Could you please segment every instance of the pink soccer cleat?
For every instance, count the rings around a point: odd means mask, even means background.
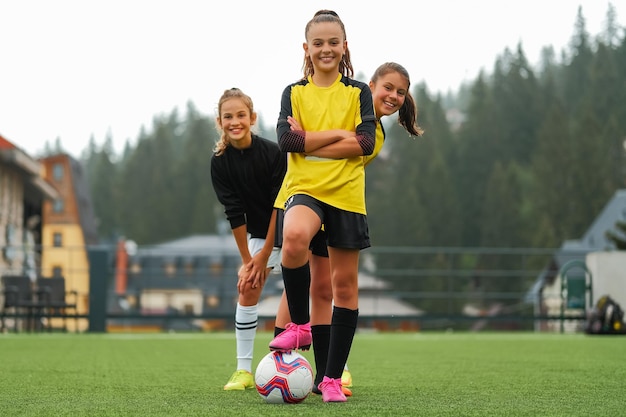
[[[334,379],[324,376],[323,381],[319,384],[319,388],[322,393],[322,398],[324,402],[346,402],[347,399],[342,390],[341,378]]]
[[[305,350],[309,350],[312,342],[311,328],[309,323],[299,325],[292,323],[288,323],[285,330],[282,332],[271,341],[269,345],[270,350],[277,351],[286,351],[298,349]]]

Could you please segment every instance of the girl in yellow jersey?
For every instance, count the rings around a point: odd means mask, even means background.
[[[278,142],[281,150],[288,152],[288,167],[283,184],[287,198],[283,225],[282,266],[286,297],[292,322],[287,324],[286,329],[269,343],[272,350],[309,349],[312,340],[309,311],[309,291],[311,280],[308,258],[310,242],[324,224],[327,240],[331,273],[331,282],[334,305],[331,324],[328,357],[325,375],[319,386],[324,402],[345,402],[346,398],[341,389],[341,375],[350,350],[358,319],[358,266],[360,250],[370,246],[366,216],[364,156],[372,154],[375,143],[376,120],[373,109],[371,90],[367,84],[352,79],[352,69],[343,22],[331,11],[320,11],[306,24],[304,50],[305,54],[304,79],[285,87],[281,101],[281,109],[277,127]],[[332,154],[324,155],[324,147],[334,144],[336,148]],[[291,129],[290,119],[297,121],[303,130]]]
[[[410,79],[408,71],[400,64],[393,62],[386,62],[378,67],[371,78],[369,86],[372,92],[375,114],[377,118],[376,141],[374,152],[370,155],[364,157],[366,165],[376,157],[382,149],[385,139],[385,132],[380,118],[398,113],[397,122],[413,137],[422,135],[423,131],[417,124],[417,109],[415,101],[410,92]],[[310,259],[311,271],[311,322],[312,336],[316,369],[316,378],[314,382],[313,392],[319,393],[317,386],[323,377],[318,372],[325,369],[328,352],[328,341],[332,311],[332,294],[330,280],[328,256],[324,246],[325,242],[320,242],[320,236],[316,235],[311,245],[312,255]],[[275,334],[280,334],[289,320],[289,313],[283,296],[276,318]],[[351,396],[352,377],[346,366],[342,375],[342,390],[346,396]],[[290,124],[293,130],[302,130],[297,121],[292,120]],[[326,152],[332,151],[333,144],[324,148]]]

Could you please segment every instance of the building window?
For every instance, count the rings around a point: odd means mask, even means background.
[[[183,269],[186,275],[190,275],[194,273],[194,262],[192,258],[186,258],[183,262]]]
[[[54,266],[52,270],[52,275],[57,278],[59,277],[63,277],[63,270],[61,266]]]
[[[166,276],[171,277],[175,277],[176,271],[176,266],[173,259],[169,259],[171,260],[166,260],[165,263],[164,268]]]
[[[219,306],[220,302],[219,297],[216,295],[210,295],[206,297],[206,305],[210,308],[216,308]]]
[[[221,275],[223,271],[223,265],[221,261],[219,260],[213,260],[211,263],[209,268],[212,275],[217,276]]]
[[[61,199],[56,199],[53,204],[53,210],[55,213],[59,213],[63,212],[64,208],[64,201]]]
[[[139,259],[137,258],[135,258],[131,260],[129,269],[130,273],[136,275],[140,273],[141,273],[142,269],[141,263]]]
[[[57,163],[53,165],[52,174],[55,181],[60,181],[63,179],[64,175],[64,168],[62,164],[58,163]]]
[[[53,246],[56,247],[61,247],[63,246],[62,241],[62,234],[59,232],[55,232],[53,235]]]

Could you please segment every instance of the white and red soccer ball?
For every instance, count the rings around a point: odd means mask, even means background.
[[[304,400],[311,392],[313,385],[313,372],[310,364],[304,356],[292,350],[287,352],[272,351],[262,358],[257,367],[255,373],[255,382],[257,391],[264,400],[269,403],[298,403]]]

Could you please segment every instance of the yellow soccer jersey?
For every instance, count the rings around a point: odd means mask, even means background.
[[[376,125],[371,92],[367,84],[339,75],[336,80],[330,87],[317,87],[310,78],[290,85],[284,90],[281,101],[281,111],[277,126],[277,134],[279,139],[291,129],[286,118],[291,115],[297,120],[304,131],[323,131],[333,129],[341,129],[368,135],[371,139],[375,137]],[[289,152],[287,172],[278,199],[282,194],[285,199],[296,194],[308,195],[334,207],[351,212],[366,214],[365,197],[365,176],[363,156],[349,158],[335,159],[314,157],[301,153]]]
[[[287,195],[287,190],[285,186],[285,182],[283,180],[283,183],[279,191],[275,201],[274,204],[274,208],[284,210],[284,206],[288,196]]]

